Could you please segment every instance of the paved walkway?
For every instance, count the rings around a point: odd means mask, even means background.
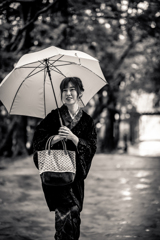
[[[156,240],[160,240],[160,158],[131,156],[120,154],[109,155],[99,154],[94,157],[92,166],[88,177],[86,181],[85,199],[83,211],[81,215],[82,220],[81,229],[81,235],[80,240],[126,240],[124,239]],[[54,239],[54,213],[49,212],[42,193],[38,173],[33,164],[31,157],[14,161],[9,160],[0,162],[0,240],[49,240]]]

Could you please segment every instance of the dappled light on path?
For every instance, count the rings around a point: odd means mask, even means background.
[[[159,173],[160,169],[160,158],[145,158],[126,155],[109,155],[99,154],[94,157],[92,166],[87,179],[85,181],[85,194],[84,207],[81,216],[82,221],[81,226],[81,235],[80,240],[114,240],[135,239],[156,240],[160,238],[160,177]],[[0,209],[1,213],[0,236],[0,240],[39,240],[43,239],[48,240],[53,240],[55,231],[54,226],[54,213],[50,213],[46,205],[42,191],[38,172],[35,168],[31,157],[17,160],[6,164],[1,161],[0,180]]]

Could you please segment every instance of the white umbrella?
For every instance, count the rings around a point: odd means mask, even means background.
[[[10,114],[24,115],[44,118],[51,110],[61,106],[62,105],[60,93],[60,84],[64,77],[78,77],[82,80],[85,91],[84,91],[82,99],[83,104],[86,105],[91,98],[107,83],[101,70],[98,60],[83,52],[72,50],[65,50],[53,46],[37,52],[27,54],[21,57],[16,66],[5,78],[0,85],[0,99],[3,103]]]

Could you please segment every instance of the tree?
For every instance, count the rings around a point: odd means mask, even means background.
[[[78,49],[88,53],[95,57],[99,60],[104,74],[109,85],[100,91],[94,99],[94,109],[93,116],[96,122],[105,124],[105,135],[101,143],[100,149],[110,151],[115,148],[117,139],[114,139],[113,133],[115,118],[115,114],[120,114],[121,109],[124,105],[131,106],[130,95],[131,89],[144,89],[148,91],[153,91],[159,96],[159,78],[159,59],[160,15],[160,1],[142,0],[133,1],[123,0],[116,1],[90,0],[89,1],[79,0],[75,1],[71,0],[18,0],[9,0],[0,2],[0,37],[0,48],[2,53],[0,57],[1,62],[0,81],[11,71],[14,65],[21,56],[25,53],[39,50],[52,45],[67,49]],[[14,117],[4,115],[3,118],[8,119],[12,122]],[[107,108],[107,114],[102,114]],[[102,121],[101,114],[105,116]],[[10,126],[6,126],[8,132]],[[137,70],[135,66],[139,66]]]

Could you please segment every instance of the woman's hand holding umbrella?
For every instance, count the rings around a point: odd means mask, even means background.
[[[79,140],[77,136],[73,134],[71,130],[65,126],[61,127],[60,126],[59,133],[60,137],[71,140],[77,147],[77,145]]]
[[[77,147],[78,143],[79,140],[77,136],[73,134],[71,130],[65,126],[63,126],[61,127],[60,128],[58,132],[58,136],[57,134],[52,141],[52,144],[56,144],[55,143],[64,139],[68,139],[72,141]]]

